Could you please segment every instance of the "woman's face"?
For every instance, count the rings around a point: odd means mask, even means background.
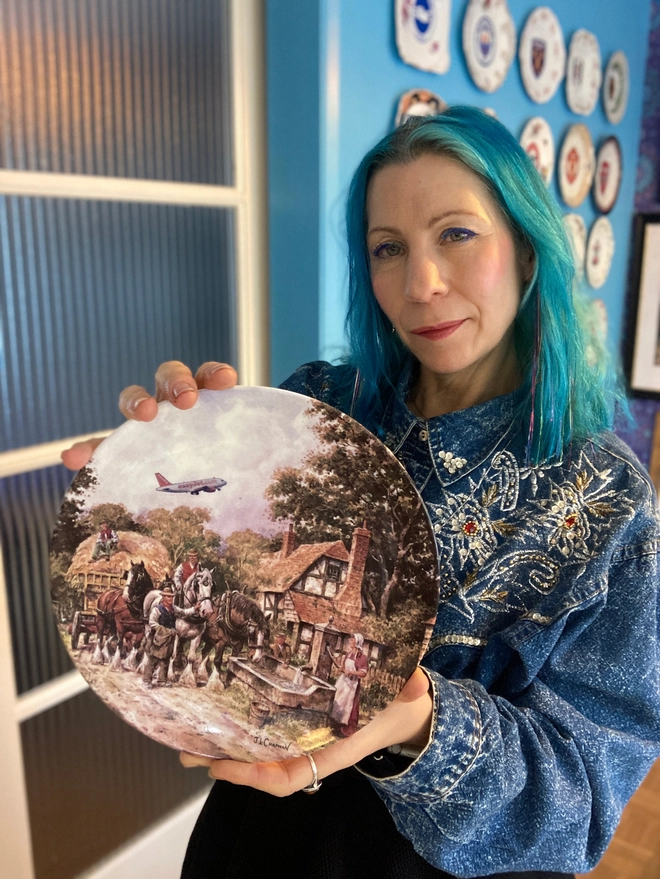
[[[522,277],[513,237],[500,211],[482,181],[461,163],[447,157],[427,154],[406,165],[390,165],[377,172],[370,183],[367,200],[368,233],[372,286],[378,302],[401,338],[426,371],[449,377],[463,375],[471,379],[493,376],[514,356],[513,325],[521,297]]]

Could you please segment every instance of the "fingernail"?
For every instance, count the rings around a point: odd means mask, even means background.
[[[198,767],[202,766],[207,767],[210,765],[210,758],[199,757],[194,755],[186,755],[182,761],[183,765],[187,768],[194,767]]]
[[[175,383],[171,388],[172,395],[176,400],[180,396],[185,393],[192,392],[196,391],[196,388],[185,382],[181,381]]]
[[[142,396],[133,400],[129,403],[127,407],[128,411],[134,414],[137,410],[138,406],[144,401],[149,399],[149,396]]]
[[[211,369],[210,371],[210,375],[212,375],[219,371],[232,369],[232,367],[226,364],[220,364]]]

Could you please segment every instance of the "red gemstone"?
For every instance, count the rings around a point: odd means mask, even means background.
[[[479,529],[478,523],[472,520],[469,520],[464,523],[463,528],[465,534],[469,536],[476,534]]]
[[[576,514],[572,514],[565,517],[564,522],[564,527],[568,529],[572,529],[577,522],[578,518]]]

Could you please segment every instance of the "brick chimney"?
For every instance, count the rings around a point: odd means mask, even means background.
[[[283,535],[283,541],[280,553],[280,560],[284,559],[290,556],[296,548],[295,546],[296,540],[294,529],[292,524],[289,524]]]
[[[367,529],[365,520],[362,526],[354,529],[350,553],[348,569],[345,583],[338,593],[333,602],[334,607],[343,614],[360,618],[362,614],[362,603],[361,590],[371,536],[371,532]]]

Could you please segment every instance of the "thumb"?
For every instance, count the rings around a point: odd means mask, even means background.
[[[406,683],[396,698],[396,701],[407,703],[412,702],[422,697],[428,692],[429,686],[429,679],[420,666],[418,666]]]

